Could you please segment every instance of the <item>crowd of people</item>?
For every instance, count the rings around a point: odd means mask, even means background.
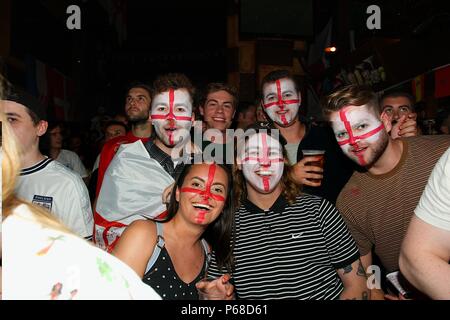
[[[186,75],[175,73],[161,75],[152,84],[134,82],[127,88],[124,105],[125,118],[120,114],[103,121],[101,147],[89,163],[79,143],[64,143],[65,123],[48,121],[45,108],[33,97],[10,84],[4,88],[1,99],[3,175],[3,242],[2,259],[4,299],[127,299],[297,299],[306,300],[353,299],[450,299],[450,135],[426,135],[417,123],[413,97],[406,92],[390,92],[380,97],[370,88],[353,85],[337,88],[323,99],[324,124],[304,120],[301,90],[293,77],[287,70],[276,70],[265,76],[260,86],[261,97],[252,103],[239,103],[239,90],[226,83],[209,83],[201,94]],[[310,155],[306,150],[320,150],[325,156]]]

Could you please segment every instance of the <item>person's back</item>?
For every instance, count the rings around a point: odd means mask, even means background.
[[[124,264],[74,234],[46,210],[17,198],[15,193],[16,181],[20,167],[18,147],[10,128],[2,112],[0,112],[0,120],[3,124],[3,135],[5,139],[0,152],[2,160],[2,224],[0,242],[0,258],[2,262],[0,266],[0,295],[2,299],[50,299],[54,300],[71,299],[161,299],[150,287],[144,285],[133,271]],[[20,116],[12,112],[8,112],[8,117]],[[55,162],[50,160],[47,165]]]
[[[41,206],[47,209],[57,216],[66,226],[81,237],[88,238],[92,237],[93,225],[93,216],[90,204],[89,196],[85,185],[80,176],[60,163],[49,158],[45,159],[30,167],[22,169],[18,181],[16,192],[19,197],[30,202]]]
[[[119,299],[132,299],[147,300],[160,298],[150,287],[142,283],[136,274],[121,261],[72,234],[61,229],[44,225],[30,206],[23,204],[15,208],[2,224],[3,234],[3,299],[7,300],[14,299],[52,300]]]

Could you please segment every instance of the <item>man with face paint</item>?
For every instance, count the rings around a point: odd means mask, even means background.
[[[337,141],[346,156],[361,167],[362,169],[354,173],[340,194],[336,205],[345,219],[359,247],[365,269],[372,264],[372,251],[380,259],[383,268],[389,273],[399,270],[398,262],[401,243],[413,213],[433,168],[450,144],[450,137],[440,136],[425,136],[400,139],[393,139],[388,133],[393,128],[389,117],[385,112],[381,113],[378,99],[375,93],[369,89],[356,86],[347,86],[328,96],[324,110],[331,123]],[[383,298],[382,291],[376,291],[375,296]]]
[[[290,166],[286,164],[282,146],[275,135],[277,131],[257,125],[245,131],[248,138],[243,146],[237,150],[237,166],[234,171],[234,193],[238,202],[237,210],[235,214],[234,250],[235,268],[233,272],[234,283],[237,297],[241,299],[298,299],[302,300],[345,299],[368,299],[365,274],[360,269],[359,252],[343,220],[334,206],[325,199],[301,193],[289,174]],[[224,273],[216,263],[216,258],[213,254],[209,275],[216,277]]]
[[[95,240],[100,247],[111,250],[125,227],[134,220],[159,217],[165,215],[165,206],[162,202],[162,193],[177,177],[187,162],[191,161],[191,153],[192,147],[189,134],[194,118],[192,110],[192,99],[194,88],[188,78],[182,74],[169,74],[158,77],[153,83],[151,111],[151,117],[154,128],[153,138],[144,144],[140,141],[122,146],[117,153],[107,170],[99,196],[96,208],[96,225]]]
[[[299,113],[302,100],[301,94],[295,80],[287,70],[277,70],[270,73],[263,78],[261,86],[262,97],[261,104],[267,116],[280,132],[287,142],[285,146],[289,161],[293,168],[292,174],[295,181],[303,186],[303,192],[320,196],[334,203],[341,189],[345,184],[353,172],[354,165],[343,155],[333,137],[330,127],[321,127],[300,120]],[[308,164],[313,161],[317,161],[318,157],[308,156],[304,157],[302,151],[307,149],[312,150],[325,150],[325,156],[324,169]],[[313,180],[319,178],[319,182]]]

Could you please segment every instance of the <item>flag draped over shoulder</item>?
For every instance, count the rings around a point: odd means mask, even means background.
[[[166,206],[162,200],[162,193],[174,180],[161,166],[158,161],[150,157],[141,140],[132,143],[121,145],[106,171],[100,192],[97,200],[95,216],[95,241],[97,245],[106,249],[114,245],[124,228],[133,221],[141,219],[153,219],[166,212]]]

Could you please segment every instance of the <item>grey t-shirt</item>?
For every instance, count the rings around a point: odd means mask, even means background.
[[[288,143],[284,146],[287,153],[288,159],[290,164],[293,165],[297,163],[297,153],[300,143],[300,142],[298,143]]]

